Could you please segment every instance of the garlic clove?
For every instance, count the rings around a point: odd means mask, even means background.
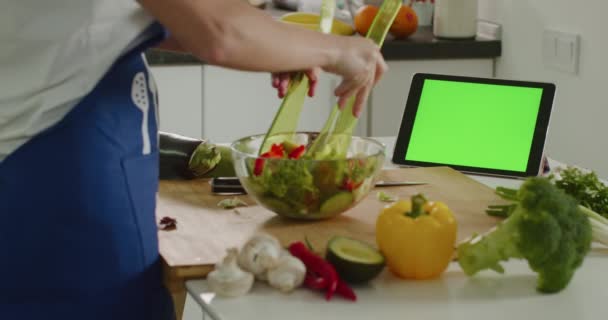
[[[283,292],[286,293],[290,292],[302,285],[306,272],[306,268],[302,261],[297,258],[290,255],[282,255],[279,260],[275,268],[270,269],[267,274],[268,281],[271,286],[278,289]]]
[[[272,268],[276,267],[279,261],[280,257],[280,252],[275,252],[274,250],[272,251],[268,251],[262,252],[258,255],[257,260],[261,268],[265,271]]]
[[[254,277],[251,273],[241,270],[237,264],[238,249],[234,248],[227,249],[227,254],[221,262],[217,264],[215,269],[207,275],[207,281],[210,289],[220,296],[229,297],[237,297],[248,293],[252,288],[254,281]]]
[[[238,265],[244,270],[252,273],[259,279],[264,280],[267,270],[275,266],[281,254],[282,249],[278,240],[272,236],[264,233],[260,233],[255,235],[246,242],[241,251],[238,257]]]
[[[245,276],[237,280],[233,279],[229,280],[221,280],[214,282],[209,280],[209,288],[219,296],[226,297],[238,297],[246,294],[250,291],[252,287],[254,282],[254,278],[252,274],[248,274]]]
[[[284,272],[280,272],[269,276],[269,284],[274,287],[285,293],[293,291],[298,286],[297,282],[297,278],[295,274]]]

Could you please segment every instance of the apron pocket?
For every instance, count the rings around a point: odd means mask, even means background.
[[[156,195],[158,188],[158,153],[154,152],[150,154],[123,159],[122,164],[135,220],[139,232],[144,263],[146,267],[158,261],[159,255],[157,229],[155,216],[156,200]]]

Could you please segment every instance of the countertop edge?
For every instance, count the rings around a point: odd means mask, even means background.
[[[398,41],[385,43],[381,51],[386,61],[424,60],[435,59],[477,59],[482,58],[492,59],[500,57],[502,53],[502,44],[500,40],[477,41],[449,41],[424,43],[416,42],[404,42]],[[204,65],[207,63],[190,54],[166,51],[158,49],[149,49],[145,54],[149,64],[152,66],[173,66]]]

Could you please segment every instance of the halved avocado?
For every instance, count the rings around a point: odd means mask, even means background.
[[[326,257],[327,261],[332,264],[341,278],[347,282],[352,283],[362,283],[367,282],[376,277],[383,269],[385,265],[385,258],[380,252],[368,243],[358,240],[341,236],[335,236],[328,243]]]
[[[352,193],[348,192],[339,192],[326,200],[321,204],[320,208],[320,212],[322,215],[331,214],[338,212],[343,211],[350,207],[354,201],[354,197]]]

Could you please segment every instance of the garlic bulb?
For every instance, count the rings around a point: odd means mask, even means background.
[[[281,254],[281,246],[278,240],[272,236],[264,233],[260,233],[255,235],[247,241],[243,247],[238,257],[238,265],[244,270],[253,273],[256,278],[260,280],[266,280],[266,276],[267,270],[274,267],[277,263]]]
[[[220,296],[229,297],[235,297],[243,295],[249,292],[252,287],[254,281],[254,277],[251,273],[244,271],[237,265],[238,249],[234,248],[227,249],[227,254],[221,262],[217,264],[215,269],[207,275],[207,281],[211,290]]]
[[[302,284],[306,273],[306,268],[301,260],[287,253],[282,255],[279,259],[277,265],[269,270],[267,274],[268,281],[271,286],[278,289],[283,292],[287,293],[292,291]]]

